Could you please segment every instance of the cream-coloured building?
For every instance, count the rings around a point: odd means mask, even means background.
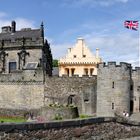
[[[69,48],[68,51],[67,55],[63,58],[60,58],[59,63],[59,76],[66,75],[68,75],[70,77],[74,75],[79,75],[77,76],[82,77],[84,75],[92,76],[93,75],[97,75],[97,64],[103,61],[101,59],[99,56],[99,49],[96,49],[96,55],[93,55],[92,53],[86,45],[84,39],[78,37],[77,42],[73,48]]]

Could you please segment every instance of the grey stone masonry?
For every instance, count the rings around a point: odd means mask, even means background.
[[[97,116],[114,116],[114,113],[123,113],[123,111],[130,113],[130,93],[131,75],[131,65],[127,63],[121,62],[120,61],[120,65],[116,65],[116,63],[114,62],[108,62],[108,66],[104,63],[99,64],[98,68],[97,81]]]
[[[140,67],[136,67],[132,72],[132,81],[133,79],[132,87],[133,87],[132,91],[132,95],[131,100],[132,100],[134,105],[133,108],[133,112],[136,113],[134,112],[139,112],[140,110]]]
[[[68,103],[68,98],[73,95],[72,100],[72,104],[76,105],[78,107],[80,115],[81,114],[88,114],[90,115],[96,113],[96,76],[94,77],[60,77],[52,76],[54,77],[50,77],[46,78],[45,89],[44,88],[45,101],[45,105],[54,104],[54,103],[58,103],[62,105],[67,105]]]

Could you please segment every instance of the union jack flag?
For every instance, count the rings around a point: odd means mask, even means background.
[[[125,21],[124,24],[125,27],[129,29],[137,31],[138,29],[138,23],[139,25],[138,21]]]

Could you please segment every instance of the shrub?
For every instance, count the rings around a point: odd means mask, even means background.
[[[68,106],[68,107],[73,108],[77,107],[76,106],[72,104],[71,104],[69,105]]]
[[[59,114],[55,114],[54,120],[62,120],[63,119],[61,115],[62,114],[57,113]]]
[[[80,114],[79,118],[87,118],[91,116],[84,114]]]

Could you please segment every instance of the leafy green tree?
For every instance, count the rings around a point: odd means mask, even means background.
[[[58,61],[59,60],[55,59],[53,61],[53,67],[58,67]]]
[[[52,76],[53,64],[53,59],[51,51],[50,45],[47,41],[46,39],[44,44],[43,51],[43,62],[44,68],[46,72],[46,73],[48,76]]]

